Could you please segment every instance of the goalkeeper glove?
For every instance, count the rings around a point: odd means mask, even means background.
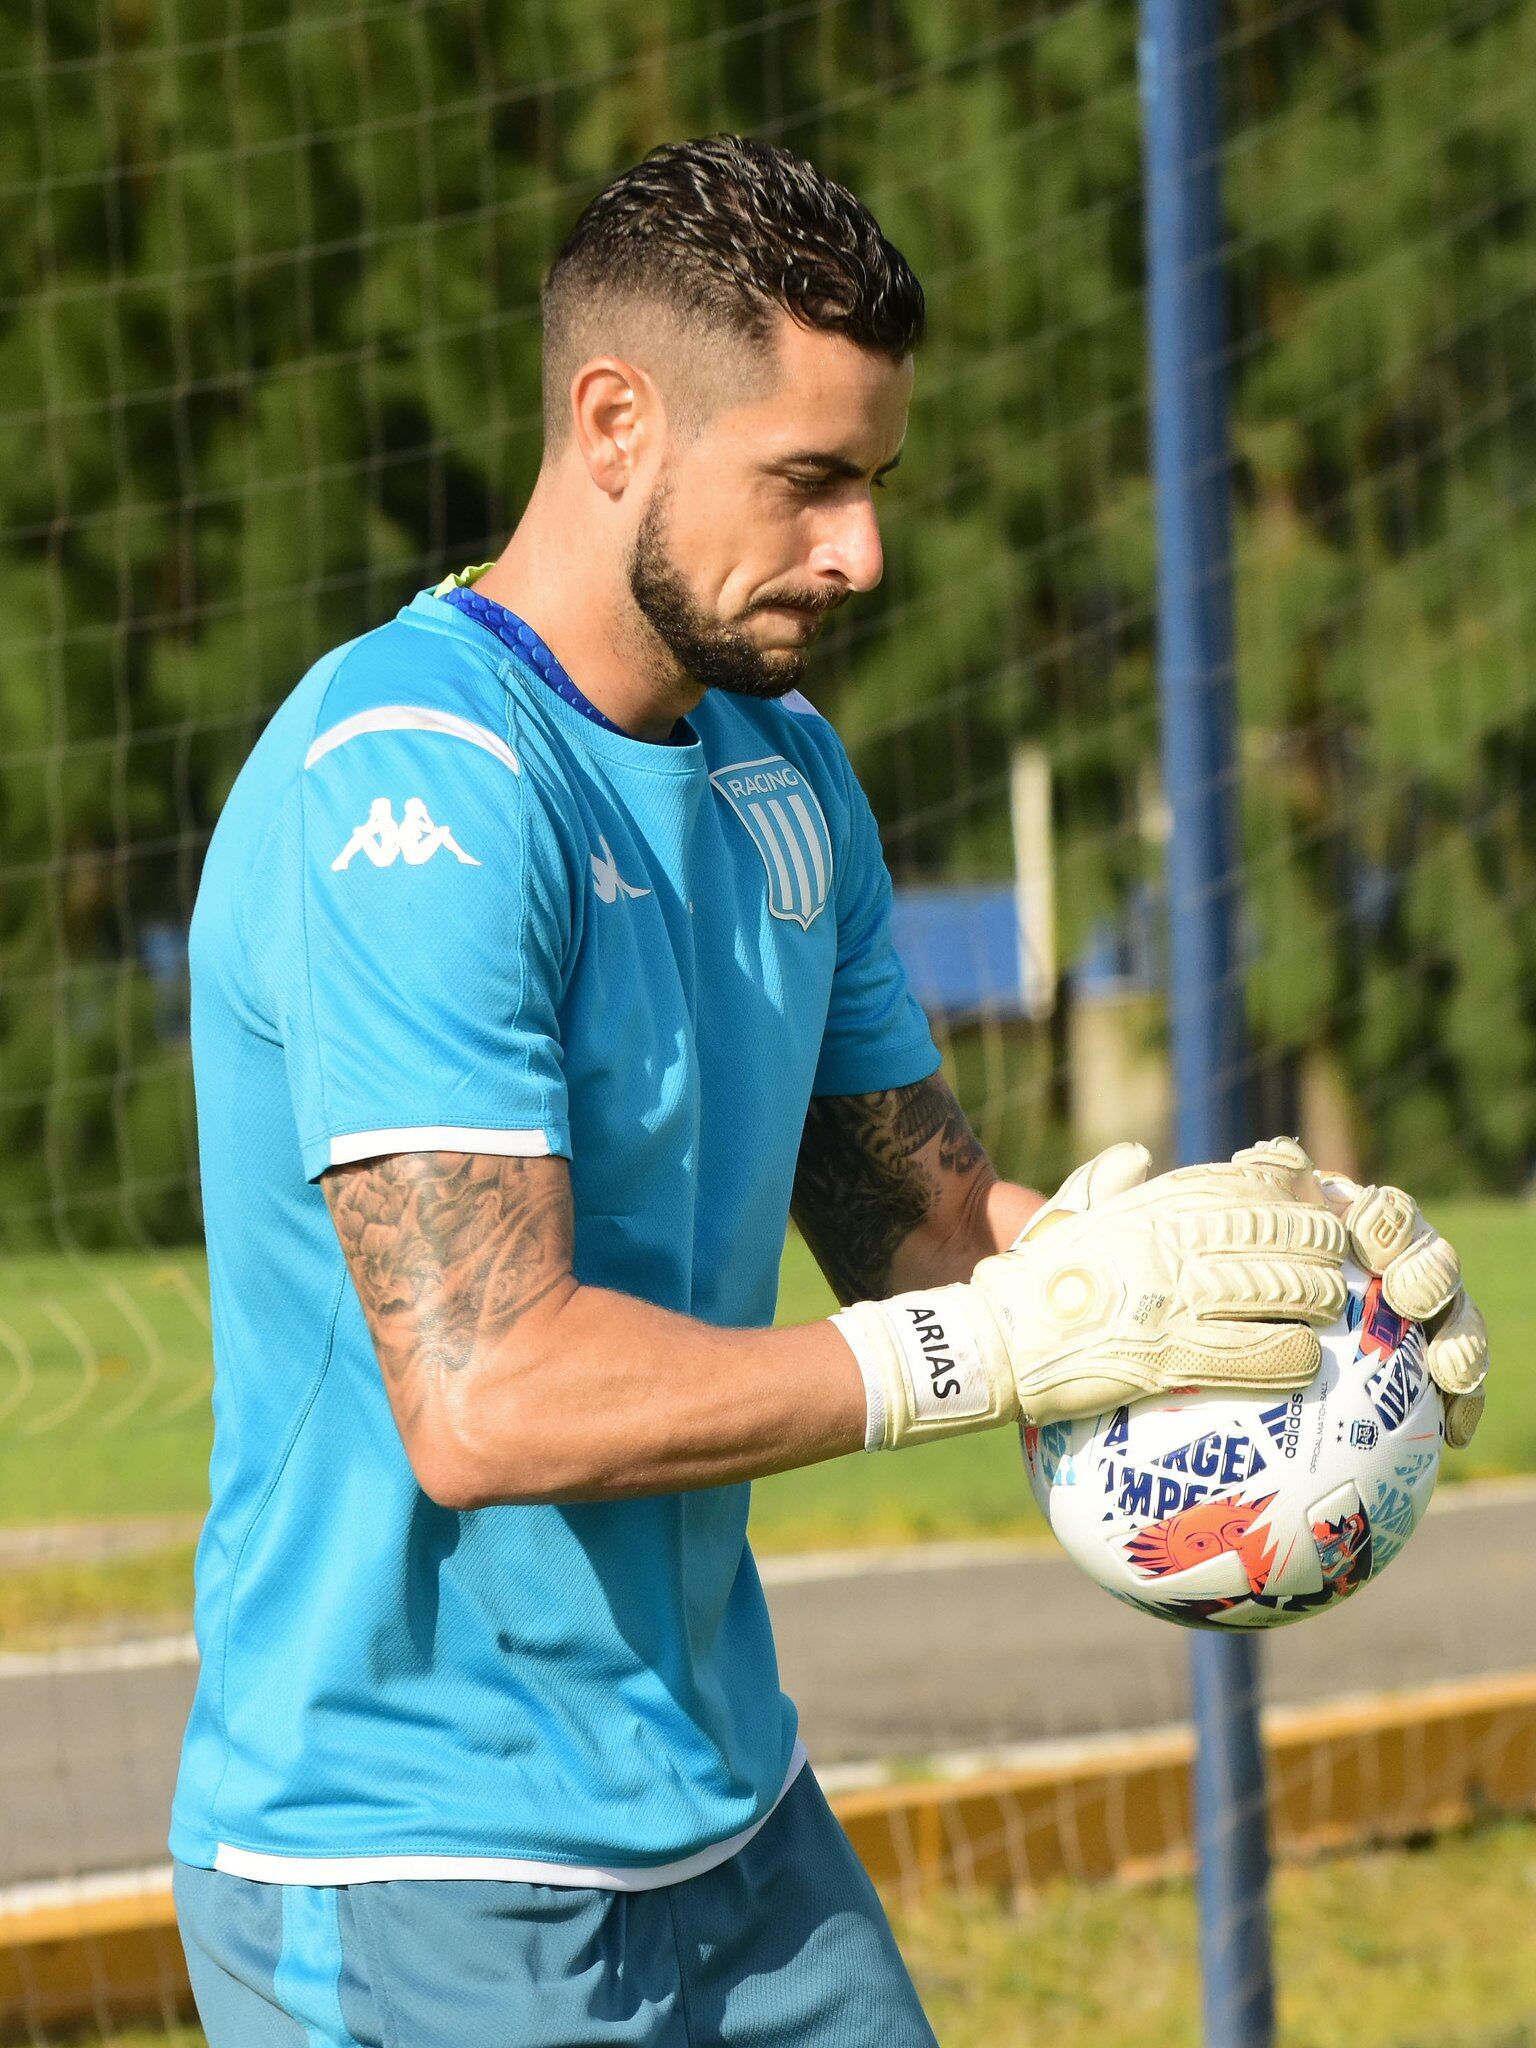
[[[1351,1254],[1364,1269],[1381,1278],[1383,1296],[1394,1311],[1424,1325],[1427,1337],[1425,1366],[1445,1397],[1445,1437],[1450,1448],[1466,1448],[1482,1416],[1489,1347],[1484,1317],[1462,1287],[1460,1260],[1453,1247],[1426,1222],[1413,1199],[1394,1186],[1363,1186],[1341,1174],[1321,1170],[1317,1177],[1325,1201],[1346,1226]]]
[[[867,1449],[891,1448],[1019,1419],[1034,1423],[1093,1414],[1161,1390],[1214,1386],[1288,1390],[1307,1384],[1321,1363],[1316,1329],[1332,1323],[1345,1307],[1345,1224],[1324,1201],[1311,1162],[1297,1144],[1283,1139],[1222,1164],[1188,1168],[1147,1181],[1148,1154],[1142,1145],[1118,1143],[1075,1171],[1007,1251],[981,1260],[970,1281],[853,1305],[833,1318],[858,1359],[868,1399]]]

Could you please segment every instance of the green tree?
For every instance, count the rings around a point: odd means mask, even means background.
[[[740,0],[591,0],[491,10],[472,0],[360,12],[323,0],[149,9],[138,0],[0,1],[9,33],[0,97],[0,1224],[5,1240],[171,1240],[196,1228],[185,1051],[154,950],[186,925],[206,834],[263,718],[318,652],[386,617],[418,585],[497,544],[538,461],[537,280],[565,225],[607,175],[664,136],[739,126],[801,148],[865,195],[926,278],[933,312],[906,463],[889,507],[887,581],[833,635],[823,687],[875,797],[899,875],[978,877],[1007,873],[1007,756],[1020,738],[1044,742],[1056,768],[1064,954],[1070,959],[1158,875],[1160,852],[1138,829],[1156,759],[1138,112],[1132,0],[890,0],[880,11],[763,9]],[[1286,10],[1239,0],[1230,37],[1228,180],[1250,1005],[1261,1062],[1329,1047],[1350,1077],[1372,1166],[1414,1178],[1510,1186],[1528,1170],[1535,1128],[1531,639],[1536,351],[1529,221],[1536,139],[1524,102],[1536,52],[1536,0],[1363,0]],[[1026,1137],[1050,1145],[1049,1048],[1031,1049],[1018,1084]]]

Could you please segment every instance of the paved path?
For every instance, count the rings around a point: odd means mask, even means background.
[[[0,1571],[57,1563],[89,1564],[139,1555],[171,1545],[194,1542],[202,1525],[200,1515],[146,1518],[128,1518],[90,1523],[42,1524],[0,1528]]]
[[[851,1765],[878,1758],[925,1758],[1055,1737],[1162,1724],[1185,1715],[1188,1637],[1099,1595],[1054,1551],[989,1553],[975,1546],[946,1553],[773,1563],[766,1569],[786,1688],[799,1702],[810,1752],[834,1782]],[[175,1640],[34,1659],[0,1658],[0,1884],[162,1861],[165,1818],[193,1671],[187,1645]],[[1536,1666],[1536,1488],[1438,1501],[1405,1563],[1356,1600],[1267,1639],[1268,1698],[1291,1702]]]
[[[1054,1550],[945,1572],[896,1570],[862,1581],[823,1581],[772,1590],[785,1688],[800,1706],[812,1755],[823,1767],[877,1757],[915,1757],[1171,1723],[1188,1716],[1188,1633],[1134,1612],[1091,1588]],[[1266,1637],[1266,1700],[1286,1704],[1536,1666],[1536,1497],[1518,1494],[1448,1511],[1436,1505],[1403,1562],[1352,1602]]]

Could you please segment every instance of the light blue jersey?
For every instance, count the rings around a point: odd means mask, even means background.
[[[182,1862],[327,1885],[376,1876],[569,1875],[573,1883],[645,1886],[716,1860],[772,1809],[797,1761],[795,1710],[780,1691],[765,1602],[746,1540],[745,1484],[607,1504],[446,1510],[419,1490],[395,1426],[363,1316],[317,1181],[331,1164],[427,1149],[570,1158],[577,1277],[725,1327],[770,1323],[796,1156],[809,1097],[903,1086],[934,1071],[938,1056],[888,938],[889,887],[874,821],[833,730],[800,698],[765,704],[711,692],[670,746],[644,743],[587,717],[546,681],[538,642],[519,652],[438,596],[422,593],[395,621],[324,658],[283,704],[237,780],[212,841],[192,926],[193,1038],[216,1359],[212,1508],[197,1559],[197,1631],[203,1662],[176,1797],[170,1846]]]

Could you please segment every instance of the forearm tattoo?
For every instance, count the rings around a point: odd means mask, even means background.
[[[978,1175],[991,1175],[987,1160],[948,1084],[938,1074],[908,1087],[858,1096],[812,1098],[805,1126],[794,1181],[793,1216],[833,1289],[843,1302],[889,1293],[895,1255],[911,1234],[950,1204],[959,1212]]]
[[[330,1170],[321,1181],[401,1422],[415,1420],[437,1375],[457,1373],[567,1279],[571,1270],[573,1227],[567,1168],[562,1160],[438,1153],[401,1153]]]

